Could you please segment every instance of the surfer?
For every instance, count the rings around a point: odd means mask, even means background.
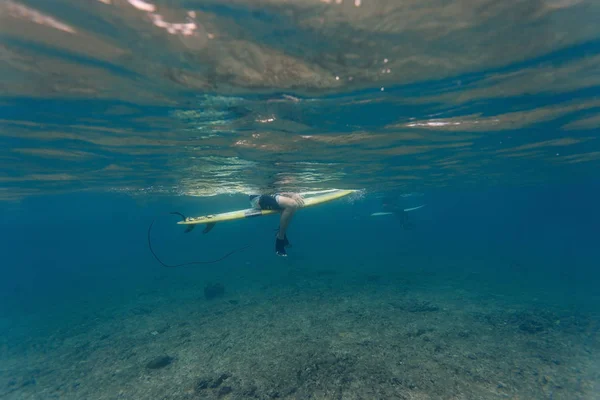
[[[275,249],[276,254],[280,256],[288,256],[285,247],[290,245],[286,233],[287,229],[296,210],[304,205],[304,200],[300,194],[288,192],[279,193],[264,195],[250,195],[249,198],[253,208],[265,210],[273,210],[281,212],[280,225],[276,236]]]
[[[401,227],[406,230],[413,230],[415,227],[414,223],[409,219],[407,211],[410,211],[421,208],[422,206],[411,208],[405,209],[402,204],[398,200],[396,196],[392,196],[388,195],[383,198],[381,205],[383,212],[377,213],[372,214],[372,216],[387,215],[393,215],[397,217]]]

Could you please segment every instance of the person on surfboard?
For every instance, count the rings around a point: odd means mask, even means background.
[[[406,230],[415,230],[415,224],[410,220],[408,216],[408,212],[422,207],[423,205],[417,207],[409,208],[404,208],[403,204],[399,201],[397,196],[390,195],[386,195],[382,200],[381,204],[382,212],[377,213],[373,213],[372,216],[376,216],[389,214],[393,215],[397,217],[401,227]]]
[[[297,193],[286,192],[263,195],[249,195],[250,202],[253,208],[265,210],[273,210],[281,212],[280,225],[276,236],[275,249],[276,254],[280,256],[288,256],[285,247],[290,246],[286,233],[292,218],[297,209],[304,205],[304,200],[302,196]]]

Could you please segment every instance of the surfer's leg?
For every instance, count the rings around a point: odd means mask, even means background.
[[[280,224],[279,231],[277,237],[282,240],[285,238],[286,232],[292,218],[298,207],[298,203],[294,200],[288,197],[282,196],[277,196],[276,198],[277,202],[282,209],[280,220]]]
[[[293,208],[286,208],[282,211],[280,219],[280,225],[277,237],[282,240],[285,238],[287,229],[296,210]]]
[[[282,208],[280,219],[280,225],[275,244],[276,254],[282,256],[288,256],[285,247],[290,244],[287,239],[286,232],[293,216],[298,207],[297,201],[288,197],[282,196],[276,196],[277,203]]]

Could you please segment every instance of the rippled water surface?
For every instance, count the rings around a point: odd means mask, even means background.
[[[142,193],[147,191],[204,195],[281,187],[309,189],[336,187],[415,190],[446,186],[516,185],[555,182],[597,176],[600,154],[597,129],[600,121],[600,2],[576,0],[508,1],[474,0],[446,1],[318,0],[144,1],[140,0],[0,0],[0,189],[2,199],[18,199],[31,194],[88,190],[112,190]]]

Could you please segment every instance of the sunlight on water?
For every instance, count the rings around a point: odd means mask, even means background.
[[[500,2],[467,0],[448,3],[436,1],[337,0],[193,1],[92,0],[27,1],[1,0],[0,5],[0,71],[2,90],[0,125],[2,199],[18,199],[35,193],[98,190],[206,195],[283,188],[304,190],[335,187],[415,190],[452,185],[527,184],[558,181],[591,174],[600,164],[600,147],[597,140],[600,74],[600,3],[589,1]]]

